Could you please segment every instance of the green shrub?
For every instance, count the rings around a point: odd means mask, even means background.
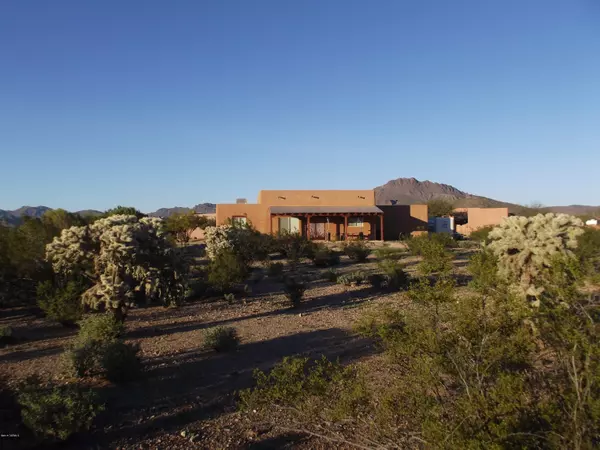
[[[419,272],[424,275],[432,274],[437,272],[446,273],[452,271],[452,254],[448,252],[444,238],[439,238],[426,236],[414,238],[410,241],[409,246],[413,246],[411,251],[415,252],[423,258],[418,266]]]
[[[65,351],[64,360],[67,371],[75,376],[80,377],[95,375],[103,371],[102,361],[107,348],[118,341],[124,329],[123,323],[115,319],[113,315],[109,314],[96,314],[84,318],[80,323],[80,329],[71,346]]]
[[[371,250],[365,242],[359,240],[355,241],[349,242],[344,245],[344,253],[352,260],[358,262],[365,262],[371,252]]]
[[[335,269],[331,268],[330,268],[324,272],[323,277],[325,279],[328,281],[332,282],[336,282],[339,276],[339,274]]]
[[[346,286],[355,286],[359,285],[364,282],[366,278],[364,272],[360,271],[356,271],[338,277],[337,282]]]
[[[103,350],[103,345],[96,343],[89,343],[84,345],[74,346],[67,348],[63,355],[63,362],[66,372],[70,375],[81,378],[82,377],[95,375],[101,371],[101,361]]]
[[[49,318],[67,326],[73,325],[83,317],[83,307],[81,295],[86,288],[80,283],[73,281],[69,281],[64,287],[56,286],[50,281],[45,281],[38,286],[37,291],[37,299],[38,305],[46,314]]]
[[[490,225],[491,226],[486,226],[478,228],[469,235],[469,239],[481,243],[486,244],[490,242],[489,233],[493,230],[494,226]]]
[[[16,341],[13,335],[13,331],[12,327],[8,326],[0,326],[0,346],[4,346],[12,344]]]
[[[268,374],[259,370],[254,371],[256,387],[252,389],[247,389],[240,392],[240,405],[242,409],[249,409],[254,411],[267,409],[272,406],[289,407],[301,415],[306,420],[310,420],[317,416],[329,419],[342,419],[357,413],[368,400],[364,383],[358,371],[352,367],[343,367],[337,362],[331,362],[324,356],[319,360],[310,363],[308,358],[292,357],[284,357]]]
[[[236,283],[240,283],[244,281],[248,274],[248,268],[242,259],[233,252],[228,250],[224,250],[216,254],[214,259],[210,262],[208,273],[208,282],[216,289],[222,292],[229,290]]]
[[[74,433],[89,430],[96,415],[104,410],[104,406],[99,403],[97,395],[92,390],[85,390],[76,385],[68,385],[49,387],[43,386],[40,379],[36,377],[30,377],[18,388],[18,402],[21,407],[23,423],[39,437],[50,441],[65,440]]]
[[[118,321],[110,314],[104,314],[99,314],[89,315],[79,322],[80,328],[77,336],[75,340],[75,345],[84,344],[95,342],[108,344],[117,340],[122,334],[124,330],[124,326],[122,322]]]
[[[312,259],[313,263],[318,267],[327,267],[339,264],[340,258],[338,253],[324,246],[320,246],[315,249]]]
[[[404,269],[404,265],[395,261],[391,260],[385,260],[378,263],[378,265],[383,272],[384,280],[388,287],[397,290],[407,288],[410,283],[410,278]]]
[[[577,239],[577,247],[575,251],[575,255],[591,274],[595,274],[597,278],[600,273],[600,229],[586,227],[581,235]]]
[[[240,339],[235,328],[220,326],[218,327],[212,328],[206,331],[205,335],[204,346],[207,348],[212,349],[218,352],[227,352],[235,350],[238,346],[240,342]]]
[[[296,277],[287,277],[284,282],[284,292],[287,298],[291,302],[292,307],[296,307],[300,305],[306,289],[306,285],[300,280]]]
[[[114,342],[105,347],[102,357],[102,368],[104,369],[107,379],[115,383],[124,383],[135,380],[140,378],[142,373],[142,365],[138,355],[140,349],[139,345],[127,344],[120,342]]]
[[[388,259],[393,260],[399,260],[405,255],[406,251],[401,248],[397,248],[383,247],[375,250],[374,253],[376,257],[380,260],[384,260]]]
[[[283,273],[284,267],[283,263],[277,262],[273,262],[269,264],[268,269],[268,276],[272,278],[277,278],[281,277]]]
[[[280,232],[275,238],[275,249],[285,257],[292,261],[296,261],[304,257],[311,258],[313,253],[314,243],[306,238],[306,237],[298,233]]]

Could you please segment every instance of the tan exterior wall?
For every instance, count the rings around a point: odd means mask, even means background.
[[[375,195],[374,190],[263,190],[259,192],[258,203],[271,206],[370,206],[375,205]]]
[[[269,212],[268,205],[256,204],[217,204],[216,209],[216,222],[218,226],[226,223],[228,219],[237,216],[242,216],[247,218],[257,230],[263,233],[269,233]]]
[[[472,232],[482,227],[489,226],[494,226],[500,224],[504,219],[508,217],[508,208],[464,208],[459,211],[463,213],[466,209],[468,220],[467,224],[463,225],[456,225],[456,232],[461,234],[468,235]]]
[[[398,240],[401,234],[419,234],[427,231],[428,213],[427,205],[377,205],[384,213],[384,240]]]

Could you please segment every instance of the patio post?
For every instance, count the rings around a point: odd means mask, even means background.
[[[384,217],[382,213],[380,216],[380,225],[381,241],[384,241]]]
[[[348,215],[346,212],[344,215],[344,240],[348,240]]]
[[[309,213],[307,216],[307,239],[309,240],[311,239],[310,234],[310,222],[311,216]]]

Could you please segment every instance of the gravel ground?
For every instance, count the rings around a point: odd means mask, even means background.
[[[236,408],[236,392],[252,385],[252,372],[255,368],[268,369],[286,356],[298,354],[316,358],[323,355],[348,363],[378,358],[372,342],[355,334],[351,328],[366,307],[403,301],[400,293],[383,293],[368,286],[347,287],[320,280],[320,270],[304,265],[301,270],[311,280],[300,308],[290,309],[278,282],[265,278],[253,286],[253,296],[231,305],[222,300],[192,303],[173,309],[158,307],[132,310],[126,321],[126,341],[140,343],[146,377],[127,386],[117,386],[100,379],[87,380],[102,394],[107,407],[92,432],[80,437],[76,436],[63,448],[168,449],[259,449],[292,448],[306,449],[347,448],[280,426],[256,423],[249,413],[238,412]],[[75,334],[74,330],[51,324],[27,308],[0,310],[0,324],[13,326],[17,343],[0,350],[0,375],[14,381],[35,373],[59,382],[66,380],[61,367],[61,354]],[[242,340],[239,349],[232,353],[220,354],[203,348],[203,336],[207,329],[219,325],[235,326]],[[341,273],[356,270],[373,271],[376,265],[372,259],[365,264],[343,263],[338,269]],[[456,263],[459,273],[464,265],[459,258]],[[403,261],[413,266],[416,259],[407,258]]]

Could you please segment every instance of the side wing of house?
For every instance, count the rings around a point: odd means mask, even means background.
[[[384,240],[397,240],[402,235],[413,235],[427,232],[428,216],[428,210],[427,205],[415,204],[417,205],[377,205],[384,212]]]

